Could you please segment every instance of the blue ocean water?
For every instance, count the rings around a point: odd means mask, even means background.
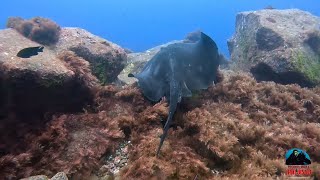
[[[187,33],[196,30],[202,30],[212,37],[216,42],[221,52],[229,57],[226,40],[232,36],[234,31],[236,14],[241,11],[257,10],[269,6],[279,9],[294,8],[298,8],[309,12],[320,17],[320,0],[258,0],[254,1],[244,0],[229,1],[207,0],[107,0],[93,0],[89,1],[81,0],[41,0],[2,0],[0,8],[0,29],[5,28],[6,21],[9,16],[20,16],[24,18],[30,18],[36,16],[48,17],[56,22],[61,26],[70,27],[81,27],[93,33],[134,51],[142,51],[172,40],[184,38]]]

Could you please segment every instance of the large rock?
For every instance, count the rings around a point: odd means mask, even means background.
[[[58,173],[51,178],[49,179],[47,176],[43,175],[38,175],[25,178],[21,179],[22,180],[68,180],[68,179],[67,175],[63,172],[60,172]]]
[[[320,19],[307,12],[295,9],[282,10],[270,9],[263,9],[265,10],[244,12],[239,13],[236,18],[236,31],[232,38],[228,41],[229,50],[231,55],[231,59],[234,63],[233,68],[238,70],[251,71],[257,80],[271,80],[276,82],[285,84],[296,83],[302,86],[313,86],[319,84],[320,80]]]
[[[76,80],[76,73],[66,67],[64,62],[57,58],[55,53],[46,47],[43,52],[38,55],[26,59],[17,57],[16,54],[22,49],[28,47],[39,46],[41,45],[24,37],[13,29],[6,29],[4,30],[0,30],[0,116],[11,110],[25,114],[37,112],[38,113],[50,111],[68,111],[81,110],[85,104],[91,101],[91,94],[88,87],[84,87],[83,83],[77,80]]]
[[[58,173],[51,178],[50,180],[68,180],[68,179],[67,175],[63,172],[60,172]]]
[[[148,50],[144,52],[136,53],[132,53],[128,54],[128,63],[118,76],[118,80],[120,84],[132,84],[137,81],[135,78],[129,77],[128,76],[129,73],[136,74],[140,72],[144,66],[154,55],[160,51],[160,49],[174,43],[183,42],[181,41],[175,40],[165,44],[157,46]]]
[[[83,58],[89,62],[93,73],[103,84],[112,82],[116,79],[117,75],[121,72],[125,65],[127,60],[127,56],[125,50],[119,46],[111,42],[99,37],[94,35],[87,31],[83,29],[77,28],[62,28],[60,33],[59,42],[56,44],[55,49],[58,52],[69,50],[75,52],[79,56]]]
[[[50,180],[47,176],[43,175],[35,175],[37,176],[33,176],[21,179],[19,180]]]

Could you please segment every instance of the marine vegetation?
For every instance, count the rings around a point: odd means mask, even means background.
[[[18,17],[12,17],[8,19],[7,26],[9,28],[13,28],[26,37],[40,44],[45,45],[52,45],[58,42],[60,33],[60,27],[54,22],[52,20],[40,17],[36,17],[29,20],[23,20],[22,18]]]
[[[166,97],[169,101],[169,114],[166,121],[163,132],[157,152],[157,157],[158,155],[172,123],[172,119],[178,103],[180,103],[182,97],[188,97],[192,96],[192,91],[204,89],[211,85],[216,78],[216,74],[219,64],[219,55],[217,46],[211,38],[202,32],[198,32],[198,38],[190,35],[193,39],[198,39],[198,41],[191,43],[175,43],[163,48],[147,63],[139,74],[133,76],[138,79],[138,84],[145,96],[152,101],[159,101],[162,97]]]
[[[76,55],[85,59],[86,60],[90,63],[90,67],[92,70],[93,75],[95,75],[99,80],[102,85],[115,81],[117,77],[116,74],[117,74],[123,69],[125,65],[121,59],[123,58],[120,53],[119,55],[118,53],[114,55],[110,52],[102,54],[95,54],[90,52],[89,49],[84,46],[77,46],[79,47],[74,47],[70,48],[70,50],[75,52]]]
[[[101,170],[104,164],[103,159],[114,153],[119,144],[125,140],[132,141],[128,147],[129,158],[128,165],[123,168],[118,175],[124,179],[163,179],[167,178],[192,179],[196,176],[201,179],[241,178],[258,179],[284,177],[286,172],[284,153],[292,147],[298,147],[306,151],[312,159],[313,176],[319,178],[320,158],[320,129],[319,125],[320,117],[320,102],[319,89],[311,89],[301,88],[297,85],[281,85],[270,82],[257,83],[253,78],[247,75],[227,72],[215,86],[210,86],[208,90],[201,90],[196,98],[183,98],[174,116],[174,128],[169,130],[170,135],[164,143],[161,155],[157,159],[155,150],[159,144],[158,138],[162,131],[160,119],[168,116],[168,104],[165,100],[155,104],[145,101],[142,93],[136,84],[120,89],[114,86],[104,86],[95,90],[95,104],[82,113],[70,114],[58,114],[41,123],[27,124],[25,119],[18,119],[12,114],[1,119],[0,134],[1,139],[0,150],[0,176],[16,179],[41,174],[52,176],[58,172],[63,171],[71,178],[80,179],[87,179],[93,175],[101,177],[106,174],[110,174],[109,170]],[[20,129],[13,132],[9,129]]]
[[[318,57],[314,57],[308,56],[306,53],[299,51],[295,53],[293,57],[294,59],[293,64],[294,62],[294,68],[303,73],[307,78],[309,80],[315,84],[319,83],[320,79],[320,55],[316,56]]]

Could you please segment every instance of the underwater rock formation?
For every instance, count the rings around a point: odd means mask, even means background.
[[[11,28],[15,29],[20,33],[26,37],[40,44],[45,45],[52,45],[56,43],[59,40],[60,28],[56,23],[49,19],[40,17],[36,17],[29,20],[25,20],[19,17],[10,17],[8,20],[7,24],[7,28]]]
[[[22,180],[68,180],[68,179],[67,175],[63,172],[60,172],[58,173],[51,178],[46,177],[48,176],[42,175],[32,176],[27,178],[19,179]]]
[[[19,144],[15,148],[5,147],[5,153],[0,156],[0,177],[4,177],[14,179],[42,174],[48,176],[53,176],[55,173],[63,171],[71,178],[76,179],[88,179],[93,170],[98,168],[98,165],[103,162],[102,157],[111,154],[119,144],[123,140],[124,136],[119,127],[118,119],[128,115],[125,113],[128,112],[127,107],[120,104],[113,98],[107,97],[111,95],[114,96],[114,91],[110,88],[106,88],[99,90],[100,94],[96,97],[99,102],[99,97],[107,96],[100,105],[104,110],[94,113],[70,114],[53,116],[44,128],[40,128],[35,131],[30,131],[19,139]]]
[[[83,29],[77,28],[62,28],[61,31],[59,41],[56,45],[54,50],[58,52],[69,50],[73,51],[77,56],[81,57],[90,63],[90,67],[94,75],[99,79],[102,84],[110,83],[116,80],[118,74],[121,72],[125,65],[127,60],[127,55],[124,49],[117,45],[111,42],[99,37],[94,35],[87,31]]]
[[[80,56],[90,63],[90,67],[93,73],[99,80],[103,84],[114,82],[119,74],[125,66],[127,59],[126,51],[118,45],[92,34],[84,29],[76,28],[60,28],[54,21],[44,18],[36,17],[29,20],[25,20],[19,17],[10,17],[7,22],[7,27],[15,29],[24,36],[32,40],[41,44],[51,46],[51,48],[58,53],[69,50],[75,52],[77,56]]]
[[[38,46],[40,45],[24,37],[12,29],[0,30],[0,99],[0,116],[10,111],[23,114],[42,114],[46,112],[52,112],[61,111],[65,112],[82,110],[83,106],[92,101],[92,95],[89,90],[91,87],[87,86],[78,76],[76,72],[69,68],[61,59],[57,58],[55,53],[48,48],[44,48],[43,52],[38,55],[26,59],[15,56],[22,48]]]
[[[264,10],[244,12],[239,13],[236,18],[236,31],[232,38],[227,42],[233,63],[233,68],[237,70],[243,70],[252,73],[257,80],[261,81],[273,81],[278,83],[287,84],[296,83],[304,87],[314,86],[320,84],[320,31],[319,27],[320,23],[320,18],[312,15],[310,13],[295,9],[282,10],[272,9],[264,9]]]

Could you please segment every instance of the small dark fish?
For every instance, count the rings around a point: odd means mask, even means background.
[[[39,46],[35,47],[31,47],[25,48],[21,50],[17,53],[17,57],[24,58],[30,58],[32,56],[38,55],[39,52],[43,52],[44,47],[42,46]]]

